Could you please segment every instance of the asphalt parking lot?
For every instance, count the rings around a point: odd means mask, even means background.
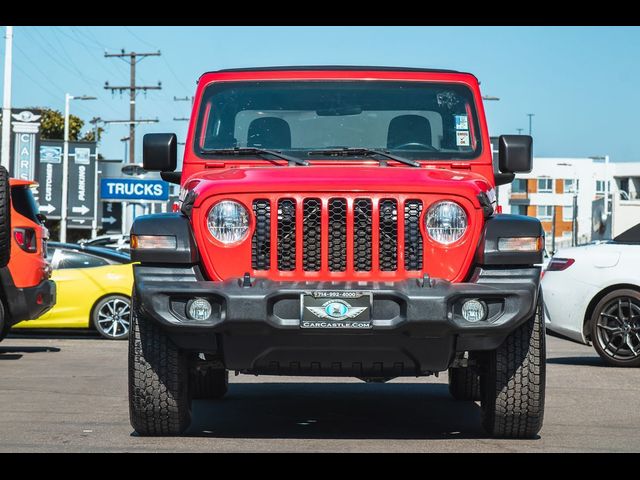
[[[548,343],[547,405],[544,425],[539,439],[528,441],[495,440],[484,436],[479,424],[478,404],[456,402],[448,395],[446,375],[417,379],[397,379],[386,384],[367,384],[353,379],[233,376],[228,396],[218,402],[200,401],[194,403],[193,424],[185,438],[144,438],[134,435],[128,419],[126,365],[127,342],[101,340],[90,336],[23,335],[10,337],[0,344],[0,451],[5,452],[148,451],[153,452],[291,452],[543,452],[585,451],[602,452],[639,452],[640,446],[640,369],[606,368],[591,348],[551,337]]]

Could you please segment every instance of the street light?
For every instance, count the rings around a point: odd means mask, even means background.
[[[533,135],[532,134],[532,117],[536,115],[533,113],[527,113],[527,115],[529,118],[529,136]]]
[[[66,92],[65,97],[64,135],[63,166],[62,201],[61,210],[61,221],[60,242],[66,242],[67,231],[68,185],[68,171],[69,129],[69,106],[70,100],[94,100],[98,98],[84,95],[80,96],[74,96]]]
[[[500,99],[500,98],[495,96],[491,96],[487,95],[488,96],[482,96],[482,99],[486,101],[499,101]]]

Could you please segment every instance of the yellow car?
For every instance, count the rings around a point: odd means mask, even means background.
[[[130,297],[133,284],[133,269],[128,254],[105,248],[50,242],[47,247],[47,256],[52,263],[53,271],[52,279],[55,281],[57,290],[57,303],[50,311],[37,319],[18,323],[14,328],[93,328],[104,337],[110,339],[128,339],[130,321],[131,307]]]

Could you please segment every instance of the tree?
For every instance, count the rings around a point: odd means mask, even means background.
[[[82,136],[81,141],[94,142],[96,141],[95,136],[95,131],[96,130],[93,129],[89,130]],[[98,127],[98,142],[102,137],[102,135],[104,131],[104,127]]]
[[[47,140],[64,140],[64,116],[60,111],[47,108],[43,108],[37,107],[42,111],[41,126],[41,138]],[[84,125],[84,121],[74,115],[69,115],[69,141],[78,141],[79,135]],[[90,133],[93,137],[93,132]]]

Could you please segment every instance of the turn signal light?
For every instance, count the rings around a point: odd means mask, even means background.
[[[542,250],[543,246],[543,237],[506,237],[504,238],[499,238],[498,243],[498,250],[504,252],[508,251],[531,252],[537,252]]]
[[[565,270],[575,263],[575,259],[567,258],[552,258],[547,266],[546,271],[561,271]]]
[[[130,243],[132,249],[156,249],[175,250],[177,247],[177,240],[175,236],[144,235],[131,235]]]

